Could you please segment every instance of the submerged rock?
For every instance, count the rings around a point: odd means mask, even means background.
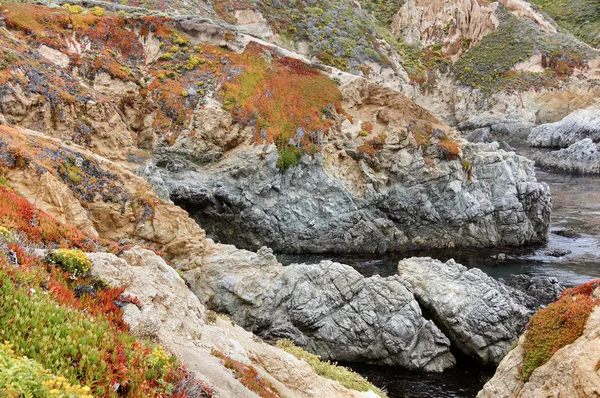
[[[503,358],[511,344],[518,336],[533,312],[513,298],[513,293],[509,287],[487,275],[477,268],[469,269],[451,260],[445,263],[429,258],[413,258],[400,261],[398,266],[399,274],[412,289],[419,303],[431,314],[432,318],[446,334],[457,349],[484,364],[497,364]]]
[[[441,371],[454,365],[455,361],[449,350],[450,342],[433,322],[425,319],[415,298],[398,276],[383,278],[377,276],[366,279],[350,266],[326,261],[316,264],[296,264],[285,267],[278,263],[270,250],[262,249],[256,254],[219,244],[219,249],[205,254],[202,268],[188,274],[195,293],[214,310],[226,313],[239,324],[268,340],[288,339],[328,360],[396,365],[415,370]]]
[[[542,168],[558,172],[578,174],[600,174],[600,155],[597,145],[590,138],[586,138],[571,145],[568,148],[550,152],[536,152],[532,157],[538,166]]]
[[[583,139],[588,138],[595,142],[600,142],[600,109],[592,109],[577,110],[558,122],[545,124],[534,128],[528,138],[528,142],[531,146],[538,147],[565,148],[570,146]]]

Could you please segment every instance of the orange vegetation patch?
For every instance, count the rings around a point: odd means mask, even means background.
[[[280,396],[276,393],[276,389],[266,380],[259,376],[255,368],[249,365],[246,365],[227,356],[218,350],[212,349],[211,354],[222,361],[224,366],[232,371],[237,379],[246,387],[258,395],[263,398],[277,398]]]
[[[24,243],[31,245],[40,245],[44,247],[75,247],[83,250],[92,251],[97,249],[99,245],[98,242],[76,228],[66,226],[59,223],[52,217],[46,213],[37,209],[33,204],[4,187],[0,187],[0,226],[18,232]]]
[[[524,344],[523,364],[519,371],[523,380],[528,380],[534,370],[546,363],[555,352],[578,339],[582,334],[589,316],[599,301],[592,296],[593,292],[600,284],[600,279],[563,292],[559,300],[536,313],[527,325],[527,331]]]
[[[241,73],[224,83],[222,91],[225,107],[231,110],[236,120],[243,125],[254,125],[256,141],[278,142],[281,146],[289,144],[305,147],[319,144],[323,136],[328,133],[332,125],[332,116],[336,113],[342,113],[341,96],[336,84],[326,76],[298,60],[290,58],[281,58],[259,45],[249,45],[245,52],[232,61],[234,67],[242,68]]]

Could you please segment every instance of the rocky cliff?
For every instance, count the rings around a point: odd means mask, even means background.
[[[211,148],[204,151],[190,140],[182,140],[171,147],[157,152],[155,169],[175,202],[187,209],[211,235],[223,242],[254,250],[263,245],[285,252],[380,252],[433,247],[516,245],[543,241],[546,235],[550,208],[548,187],[536,183],[531,163],[524,158],[500,150],[494,145],[472,145],[463,141],[428,112],[412,103],[400,94],[365,82],[358,81],[342,87],[344,109],[352,116],[355,124],[345,121],[322,140],[320,152],[312,156],[304,155],[297,166],[282,172],[277,166],[279,154],[274,146],[238,146],[214,162],[206,164],[198,158],[215,159]],[[219,126],[228,126],[228,115],[221,115]],[[361,129],[365,124],[370,132]],[[192,155],[188,148],[196,148]]]

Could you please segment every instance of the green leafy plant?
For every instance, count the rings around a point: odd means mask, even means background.
[[[322,361],[317,355],[310,353],[301,348],[296,346],[292,341],[286,339],[277,341],[276,346],[295,356],[295,357],[308,363],[319,375],[339,382],[345,387],[353,390],[365,392],[371,390],[381,397],[386,397],[385,393],[370,383],[363,377],[347,368],[326,361]]]

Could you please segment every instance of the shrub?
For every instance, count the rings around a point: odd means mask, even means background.
[[[532,317],[527,326],[524,345],[523,364],[520,370],[520,374],[523,380],[527,381],[535,369],[547,362],[557,350],[572,343],[581,336],[588,318],[597,302],[587,295],[578,295],[572,296],[568,294],[561,297],[558,301],[539,311]]]
[[[11,346],[4,343],[0,343],[0,396],[17,397],[43,398],[50,397],[73,398],[92,398],[90,387],[82,387],[78,385],[72,385],[62,376],[57,377],[52,375],[37,362],[26,357],[17,355],[11,347]]]
[[[77,5],[64,4],[63,7],[64,8],[71,14],[80,14],[83,12],[83,8],[81,6]]]
[[[163,54],[159,57],[159,60],[165,60],[163,61],[170,60],[173,58],[174,54],[170,52],[167,52]]]
[[[319,375],[339,382],[345,387],[354,390],[364,392],[371,390],[382,397],[386,396],[383,392],[373,385],[360,375],[344,367],[325,361],[321,361],[317,355],[308,352],[301,348],[296,346],[292,341],[286,339],[277,341],[276,346],[295,356],[295,357],[308,363]]]
[[[51,258],[59,267],[68,272],[74,277],[85,274],[91,269],[92,265],[90,261],[81,250],[59,249],[51,254]]]
[[[2,226],[0,226],[0,238],[2,238],[5,242],[9,243],[13,243],[16,241],[16,237],[11,231],[6,228]]]
[[[277,166],[283,174],[287,169],[297,166],[297,165],[302,155],[299,149],[295,147],[285,146],[279,153],[279,157],[277,161]]]
[[[100,17],[104,16],[105,10],[101,7],[97,6],[90,8],[90,12],[94,15],[98,17]]]

